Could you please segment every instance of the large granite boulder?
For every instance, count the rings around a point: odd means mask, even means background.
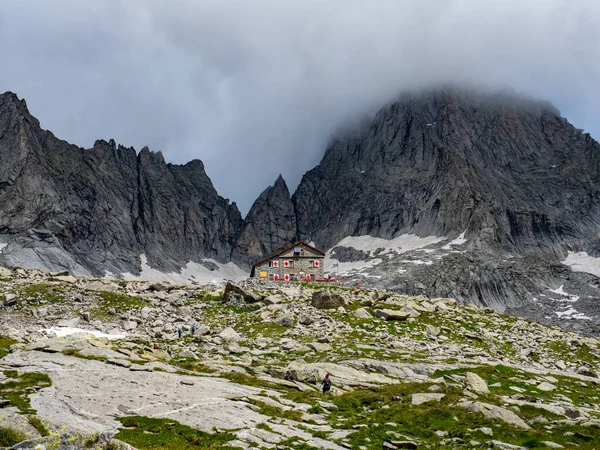
[[[346,304],[344,298],[340,294],[327,290],[322,291],[318,291],[313,293],[311,303],[312,306],[319,309],[336,309]]]

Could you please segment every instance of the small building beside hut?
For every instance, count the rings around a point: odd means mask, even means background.
[[[311,281],[323,279],[324,277],[323,265],[325,254],[324,252],[302,241],[298,241],[292,245],[279,251],[272,255],[254,264],[252,268],[250,276],[254,278],[259,278],[276,281]]]

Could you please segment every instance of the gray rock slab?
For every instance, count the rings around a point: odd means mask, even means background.
[[[52,386],[31,395],[31,404],[41,418],[64,424],[83,431],[97,432],[115,428],[120,425],[113,418],[124,414],[118,407],[125,407],[129,413],[161,418],[171,418],[189,426],[209,432],[215,428],[253,428],[259,423],[266,421],[268,417],[251,410],[243,402],[233,401],[237,398],[258,394],[260,389],[235,384],[220,378],[187,376],[159,371],[149,372],[135,372],[126,368],[93,360],[87,360],[58,353],[52,354],[34,351],[25,353],[19,352],[9,354],[3,361],[8,364],[21,365],[23,371],[37,371],[48,374],[52,380]],[[275,391],[268,394],[276,397]]]

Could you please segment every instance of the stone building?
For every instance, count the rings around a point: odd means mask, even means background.
[[[319,280],[324,278],[323,265],[325,253],[317,249],[302,241],[298,241],[292,245],[279,251],[272,255],[254,264],[250,276],[271,280],[290,281],[309,281]]]

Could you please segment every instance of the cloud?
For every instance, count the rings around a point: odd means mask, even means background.
[[[200,157],[220,194],[237,201],[245,212],[259,192],[282,173],[293,190],[303,173],[319,162],[330,134],[340,123],[375,110],[402,90],[444,81],[457,81],[484,84],[505,84],[553,102],[574,124],[600,137],[597,119],[600,105],[600,3],[595,0],[318,0],[202,0],[142,0],[83,2],[76,0],[5,0],[0,7],[0,90],[11,90],[26,98],[33,114],[59,137],[88,148],[96,138],[112,138],[125,145],[162,150],[168,161],[182,163]]]

